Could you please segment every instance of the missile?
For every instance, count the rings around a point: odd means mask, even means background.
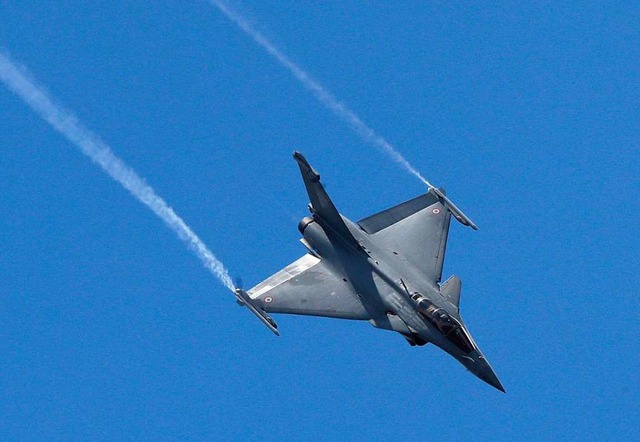
[[[468,226],[475,230],[478,230],[478,228],[473,221],[469,218],[439,189],[434,187],[429,187],[428,192],[437,197],[440,201],[451,213],[461,224]]]
[[[238,304],[246,306],[249,310],[275,334],[280,337],[276,322],[263,310],[258,306],[255,302],[244,290],[240,288],[236,288],[234,291],[234,295],[236,296]]]

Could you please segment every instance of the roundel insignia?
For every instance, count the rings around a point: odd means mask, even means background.
[[[432,213],[437,214],[441,213],[440,212],[440,209],[438,208],[434,208],[432,211]]]
[[[269,296],[267,297],[265,297],[264,300],[265,303],[271,303],[273,300],[273,298]]]

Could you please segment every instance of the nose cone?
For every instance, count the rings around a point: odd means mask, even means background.
[[[497,377],[495,373],[486,359],[481,355],[475,360],[475,370],[472,370],[475,375],[479,378],[500,391],[505,392],[504,388]]]
[[[473,362],[469,361],[463,362],[466,367],[474,374],[479,378],[490,385],[504,393],[505,392],[504,388],[493,370],[488,362],[481,353],[480,355],[474,358]]]
[[[475,373],[478,377],[490,385],[501,391],[505,393],[504,388],[491,367],[487,361],[482,356],[476,363],[478,369]]]

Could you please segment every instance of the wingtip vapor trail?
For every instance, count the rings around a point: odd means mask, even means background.
[[[229,7],[225,2],[218,0],[210,0],[210,3],[234,23],[257,44],[289,71],[298,81],[312,93],[319,102],[341,119],[362,139],[369,144],[381,150],[388,155],[397,163],[417,178],[429,188],[435,187],[401,155],[395,147],[371,128],[352,110],[345,104],[337,99],[328,89],[323,86],[298,65],[288,57],[264,36],[253,27],[246,18]]]
[[[35,81],[25,68],[16,64],[4,49],[0,49],[0,78],[7,88],[17,95],[36,113],[101,168],[106,173],[131,193],[134,197],[147,206],[175,233],[202,262],[207,269],[229,290],[234,291],[235,287],[225,267],[182,219],[134,170],[112,152],[111,148],[95,134],[83,126],[75,115],[55,102],[42,86]]]

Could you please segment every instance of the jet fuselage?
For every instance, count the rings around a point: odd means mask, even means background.
[[[494,387],[504,391],[495,374],[466,329],[459,315],[457,306],[452,305],[440,292],[440,287],[431,282],[418,268],[403,260],[399,252],[379,247],[374,239],[346,217],[341,217],[357,243],[343,237],[315,213],[313,218],[304,218],[298,226],[307,245],[311,247],[312,252],[332,265],[335,272],[343,275],[344,281],[350,283],[372,318],[371,322],[375,327],[387,329],[401,333],[411,342],[422,344],[430,342],[447,352],[477,376]]]

